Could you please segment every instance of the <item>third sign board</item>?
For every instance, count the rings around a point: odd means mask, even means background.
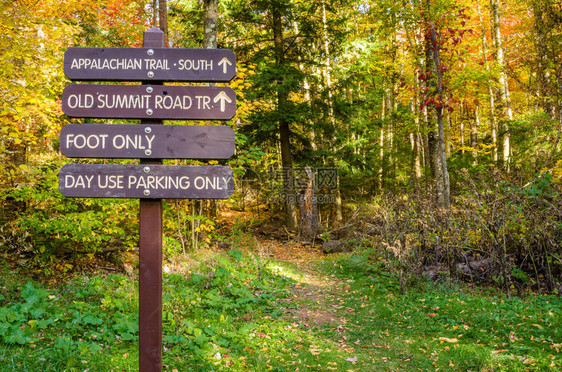
[[[137,125],[117,124],[68,124],[61,130],[60,141],[61,152],[67,157],[76,158],[142,158],[165,159],[228,159],[234,154],[235,142],[234,130],[227,126],[171,125],[157,125],[141,124]]]

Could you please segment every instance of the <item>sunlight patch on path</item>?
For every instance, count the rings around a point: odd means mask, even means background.
[[[333,328],[341,328],[347,321],[336,306],[339,295],[342,291],[345,283],[330,275],[320,272],[316,265],[326,258],[320,249],[297,243],[283,243],[274,241],[258,242],[264,253],[278,261],[291,263],[297,267],[294,271],[280,263],[270,262],[268,267],[297,282],[291,289],[293,296],[287,300],[297,305],[295,309],[290,310],[287,314],[306,327],[318,327],[327,324],[331,324]]]

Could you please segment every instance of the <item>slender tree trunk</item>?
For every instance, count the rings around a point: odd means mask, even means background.
[[[279,137],[281,153],[281,160],[283,171],[283,178],[285,197],[286,224],[289,229],[295,229],[298,223],[296,203],[297,200],[294,187],[294,182],[293,163],[290,142],[290,132],[289,123],[285,116],[288,103],[288,94],[282,86],[284,82],[279,82],[280,87],[277,94],[277,105],[279,132]],[[272,21],[274,41],[274,47],[277,68],[281,68],[285,63],[284,48],[283,27],[281,14],[279,9],[274,7],[272,10]]]
[[[444,103],[443,98],[443,79],[440,56],[438,43],[435,29],[432,21],[430,19],[429,23],[431,44],[433,52],[433,60],[434,70],[437,77],[437,87],[438,101],[435,108],[437,118],[438,134],[437,143],[438,141],[438,159],[440,163],[437,168],[440,168],[441,175],[437,177],[436,181],[438,200],[440,207],[446,210],[450,210],[450,184],[445,151],[444,126],[443,121],[443,107]],[[430,5],[428,0],[427,5],[429,10]]]
[[[548,30],[548,26],[545,26],[548,17],[545,11],[548,7],[553,5],[543,2],[533,1],[532,4],[534,19],[534,25],[533,30],[535,35],[534,39],[537,56],[536,71],[536,88],[537,100],[541,107],[552,119],[556,119],[556,100],[550,98],[557,93],[551,82],[551,77],[548,70],[549,58],[548,47],[546,41],[545,29]]]
[[[158,0],[153,0],[152,3],[152,26],[154,27],[158,27]],[[99,25],[99,22],[98,23]]]
[[[378,187],[381,193],[382,193],[384,185],[385,171],[385,129],[384,129],[386,117],[386,96],[383,96],[382,102],[381,115],[381,125],[379,139],[379,148],[380,166],[378,172]]]
[[[459,127],[460,133],[459,133],[461,144],[461,153],[464,158],[465,152],[465,142],[464,129],[464,125],[465,121],[464,120],[465,116],[465,112],[466,110],[464,105],[461,101],[460,105],[459,120]]]
[[[475,110],[475,119],[470,121],[471,124],[470,129],[470,145],[473,149],[472,154],[473,160],[473,164],[476,165],[477,163],[478,152],[476,147],[478,146],[478,130],[480,126],[480,106],[477,102]]]
[[[492,16],[492,28],[496,51],[496,59],[499,70],[498,78],[501,104],[503,115],[502,135],[503,137],[502,145],[503,155],[502,159],[507,170],[509,171],[509,168],[511,157],[510,132],[509,123],[505,120],[512,121],[513,117],[510,100],[510,93],[508,85],[507,75],[504,68],[506,67],[500,27],[500,21],[499,0],[490,0]]]
[[[336,125],[333,101],[332,90],[331,61],[330,42],[328,33],[326,9],[325,1],[322,1],[322,16],[323,38],[323,43],[325,58],[325,68],[326,84],[328,91],[328,99],[329,119],[334,131]],[[338,223],[342,221],[342,200],[339,185],[335,192],[336,196],[335,215],[335,222]]]
[[[208,49],[212,49],[217,48],[217,38],[218,16],[218,0],[205,0],[204,5],[205,12],[204,27],[204,32],[203,47]]]
[[[6,155],[5,159],[6,173],[10,176],[3,182],[9,182],[11,188],[15,189],[19,180],[17,179],[20,172],[20,166],[26,164],[27,160],[27,146],[23,143],[17,144],[9,140],[5,149]],[[0,219],[4,218],[10,220],[17,217],[19,213],[25,212],[27,205],[25,200],[17,200],[10,196],[9,196],[4,199],[4,203],[0,203]]]
[[[325,58],[325,66],[326,85],[328,89],[328,98],[329,118],[332,125],[335,126],[335,121],[333,104],[332,91],[331,63],[331,55],[329,47],[329,39],[328,35],[327,22],[325,1],[322,1],[323,42]]]
[[[311,87],[309,81],[307,77],[307,70],[306,72],[300,54],[299,56],[299,67],[303,74],[305,74],[303,81],[304,98],[307,105],[308,110],[312,112],[311,101]],[[310,144],[313,151],[317,151],[316,134],[314,126],[314,122],[310,119],[307,119],[303,125],[303,133],[309,133],[310,137]],[[299,35],[299,30],[297,22],[293,22],[294,31],[295,35]],[[314,49],[314,45],[312,48]]]
[[[416,130],[414,134],[414,144],[413,148],[414,154],[414,162],[415,176],[417,180],[421,179],[422,175],[422,169],[423,147],[421,143],[420,122],[420,118],[421,114],[420,105],[419,89],[415,89],[415,96],[412,110],[414,115],[414,119],[416,126]],[[415,72],[416,77],[415,81],[419,81],[419,72]]]
[[[164,36],[164,47],[168,47],[169,45],[168,26],[167,5],[167,1],[165,0],[159,0],[159,27],[162,32],[163,30]]]
[[[451,135],[452,119],[450,114],[446,109],[445,111],[445,115],[446,119],[445,136],[444,141],[445,139],[445,155],[447,159],[450,157],[451,149]],[[464,140],[464,139],[461,134],[461,142],[465,141]],[[462,119],[461,121],[461,132],[462,134]]]
[[[495,164],[499,161],[498,148],[498,132],[497,121],[495,111],[495,95],[493,90],[491,81],[488,81],[487,85],[488,89],[490,111],[489,109],[489,115],[490,129],[493,147],[492,150],[492,159]],[[489,64],[488,59],[488,55],[489,51],[486,30],[483,19],[480,1],[478,3],[478,10],[479,20],[481,25],[482,39],[482,47],[483,61],[486,72],[489,74],[491,73]]]

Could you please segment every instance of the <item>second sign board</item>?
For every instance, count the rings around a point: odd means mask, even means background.
[[[234,91],[228,87],[199,86],[115,85],[73,84],[65,87],[63,91],[62,111],[70,117],[101,118],[156,119],[165,119],[220,120],[229,120],[236,114],[236,96]]]

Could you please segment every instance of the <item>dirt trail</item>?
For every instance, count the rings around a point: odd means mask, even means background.
[[[289,289],[293,295],[287,302],[293,302],[296,306],[287,314],[300,323],[308,327],[317,327],[329,323],[331,328],[342,329],[346,323],[340,303],[341,294],[349,288],[345,282],[333,276],[322,273],[317,266],[325,257],[319,246],[314,247],[293,242],[283,243],[272,241],[259,243],[262,250],[271,257],[277,260],[292,263],[297,267],[298,274],[292,278],[298,282]]]

